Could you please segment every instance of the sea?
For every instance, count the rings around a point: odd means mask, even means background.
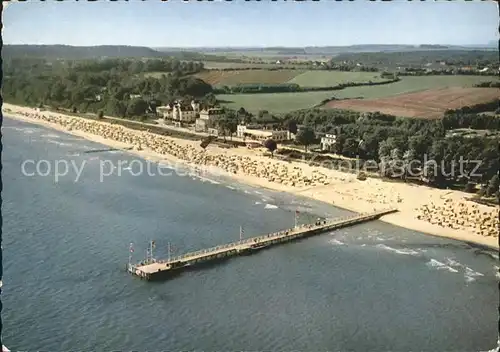
[[[126,273],[127,262],[139,262],[145,257],[149,241],[155,241],[153,257],[163,259],[173,255],[239,240],[241,225],[244,238],[293,227],[297,210],[298,221],[304,223],[320,218],[342,217],[353,213],[324,203],[242,184],[224,175],[200,174],[188,168],[179,170],[164,166],[163,173],[145,172],[146,165],[159,165],[128,153],[47,128],[7,118],[3,122],[3,282],[2,297],[3,343],[13,351],[408,351],[487,351],[496,347],[498,334],[498,257],[486,250],[462,242],[430,236],[377,221],[335,231],[184,273],[166,281],[148,282]]]

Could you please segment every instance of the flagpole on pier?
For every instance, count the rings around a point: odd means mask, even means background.
[[[294,228],[297,228],[297,219],[298,211],[296,210],[294,214]]]
[[[168,242],[168,262],[170,262],[171,258],[171,249],[170,242]]]
[[[134,250],[133,247],[133,243],[130,243],[129,252],[129,268],[132,262],[132,254]]]
[[[150,250],[151,260],[152,262],[154,257],[153,255],[154,241],[151,241],[150,244]]]
[[[243,229],[241,225],[240,228],[240,235],[239,233],[240,237],[240,242],[242,240],[243,236]]]

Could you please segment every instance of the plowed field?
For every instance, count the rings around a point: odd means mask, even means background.
[[[472,88],[453,87],[449,88],[434,89],[411,93],[395,95],[390,97],[373,99],[351,99],[332,101],[326,104],[326,108],[344,109],[365,112],[379,112],[397,116],[423,118],[438,118],[442,116],[447,109],[454,109],[489,102],[500,97],[500,91],[496,88]]]

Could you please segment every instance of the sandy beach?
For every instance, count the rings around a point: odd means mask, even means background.
[[[244,148],[224,149],[211,144],[205,151],[199,146],[199,141],[189,141],[131,129],[101,121],[95,121],[46,111],[38,112],[34,109],[3,103],[3,113],[9,117],[49,127],[115,148],[135,147],[130,152],[149,160],[158,161],[167,161],[191,166],[201,172],[223,172],[241,182],[251,185],[308,197],[356,212],[363,212],[392,207],[400,209],[398,213],[385,216],[380,220],[402,227],[432,235],[470,242],[498,249],[499,210],[467,200],[471,195],[463,192],[437,189],[416,185],[389,182],[373,178],[362,181],[356,179],[356,175],[306,164],[302,162],[288,162],[275,159],[263,155],[263,151]]]

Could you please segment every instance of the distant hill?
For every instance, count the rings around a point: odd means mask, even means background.
[[[148,58],[163,57],[168,54],[146,47],[124,46],[80,46],[58,45],[4,45],[2,52],[3,58],[14,57],[35,57],[51,59],[79,59],[102,58],[106,57],[111,58]]]
[[[206,55],[196,51],[181,49],[171,49],[161,51],[147,47],[115,45],[93,46],[46,45],[27,45],[4,45],[2,52],[3,58],[22,57],[33,57],[49,59],[68,59],[72,60],[77,59],[114,58],[153,58],[172,57],[181,60],[201,61],[213,59],[213,55]]]
[[[363,44],[361,45],[339,46],[319,46],[297,47],[207,47],[185,48],[175,48],[159,47],[154,49],[163,52],[169,51],[173,52],[181,50],[187,52],[194,51],[207,54],[228,53],[243,53],[256,53],[280,55],[284,56],[291,55],[336,55],[346,53],[381,52],[401,52],[439,50],[463,50],[486,49],[492,47],[483,45],[460,46],[452,45],[433,45],[429,44],[413,45],[379,44]]]
[[[44,45],[4,45],[2,52],[3,58],[18,57],[34,57],[50,59],[80,59],[103,58],[151,58],[174,57],[180,60],[213,61],[217,59],[223,60],[226,53],[238,54],[253,53],[272,54],[278,56],[325,55],[331,56],[350,53],[391,52],[397,52],[451,50],[477,50],[478,46],[463,46],[441,45],[408,45],[376,44],[343,46],[305,47],[289,47],[241,48],[222,47],[216,48],[205,47],[193,48],[154,48],[134,46],[113,45],[95,46]],[[483,50],[488,49],[483,45]]]
[[[84,59],[110,57],[115,58],[131,58],[148,57],[152,58],[157,57],[163,57],[168,54],[150,48],[137,46],[115,45],[87,46],[53,45],[32,45],[20,44],[18,45],[4,45],[2,52],[3,57],[37,57],[51,59]]]

